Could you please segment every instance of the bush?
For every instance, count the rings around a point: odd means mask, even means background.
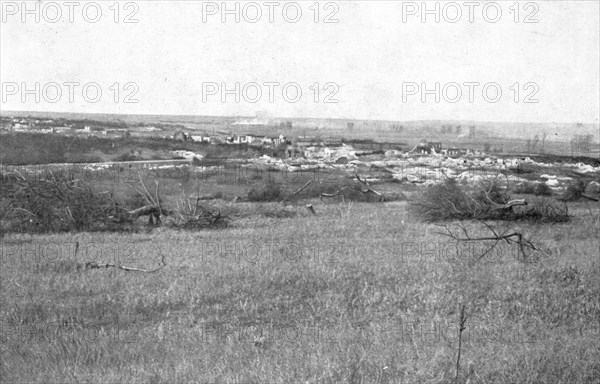
[[[522,194],[529,194],[537,196],[551,196],[553,192],[551,188],[547,184],[538,182],[525,182],[516,186],[513,190],[515,193]]]
[[[175,227],[185,229],[223,228],[229,224],[229,217],[221,215],[219,211],[190,201],[178,206],[178,210],[163,210],[160,195],[151,203],[139,194],[122,199],[120,204],[107,193],[97,193],[87,184],[79,180],[75,180],[72,174],[61,172],[44,174],[16,174],[3,175],[0,185],[0,236],[7,232],[44,233],[75,231],[110,231],[115,232],[136,230],[135,222],[138,217],[150,215],[152,223],[152,214],[158,209],[160,213],[166,216],[175,215]]]
[[[267,184],[256,188],[252,188],[248,193],[248,200],[254,202],[259,202],[276,201],[281,200],[282,196],[282,192],[280,186],[274,183],[269,183]]]
[[[414,213],[415,213],[426,221],[430,222],[457,219],[458,220],[484,218],[489,210],[489,205],[482,201],[482,197],[479,191],[470,194],[466,192],[465,188],[458,185],[455,179],[447,179],[442,183],[436,184],[428,186],[425,190],[411,207]]]
[[[129,153],[125,153],[115,158],[114,161],[121,162],[133,161],[137,161],[141,159],[139,157]]]
[[[552,203],[547,199],[541,198],[531,203],[531,208],[524,209],[517,215],[518,219],[525,220],[529,220],[541,223],[554,223],[567,222],[570,218],[567,206],[562,207]]]
[[[178,209],[174,213],[174,220],[171,220],[171,227],[178,229],[191,230],[221,229],[229,226],[230,222],[230,217],[222,215],[220,211],[211,207],[201,205],[197,201],[193,203],[189,199],[186,201],[180,201],[178,204]]]
[[[449,220],[506,220],[513,221],[530,220],[543,223],[554,222],[564,222],[569,220],[567,207],[560,207],[545,199],[538,199],[531,205],[515,205],[511,207],[498,207],[509,203],[510,197],[500,185],[494,180],[484,181],[472,189],[468,189],[458,185],[454,179],[448,179],[443,183],[429,186],[411,207],[412,211],[426,221],[431,222]]]
[[[553,193],[552,189],[546,184],[544,183],[537,183],[535,187],[534,188],[534,195],[539,196],[551,196]]]
[[[524,182],[519,184],[513,188],[513,191],[518,194],[529,194],[533,195],[534,194],[535,186],[536,183],[528,182]]]
[[[580,179],[569,185],[560,200],[564,202],[572,201],[576,201],[580,199],[586,188],[586,183]]]
[[[118,231],[130,229],[125,225],[130,223],[117,204],[106,195],[96,194],[87,184],[76,180],[69,174],[57,173],[46,176],[38,174],[31,176],[11,175],[5,178],[2,187],[2,205],[10,205],[9,213],[4,214],[8,222],[6,230],[17,232],[40,233],[73,231]]]

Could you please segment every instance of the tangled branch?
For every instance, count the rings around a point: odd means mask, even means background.
[[[446,230],[443,232],[436,232],[436,233],[450,238],[458,242],[492,241],[495,242],[483,252],[478,258],[473,261],[474,264],[481,260],[493,250],[501,241],[505,241],[508,245],[518,245],[520,253],[525,261],[533,251],[539,251],[539,248],[529,240],[524,237],[521,232],[507,230],[500,233],[490,225],[484,221],[478,221],[481,223],[492,233],[492,236],[476,237],[471,237],[471,236],[463,224],[457,224],[458,228],[462,234],[462,236],[451,229],[448,224],[438,225]]]
[[[159,183],[155,179],[155,186],[154,195],[151,194],[148,188],[143,180],[141,172],[138,170],[139,183],[141,187],[141,189],[130,183],[127,184],[147,201],[148,205],[126,212],[132,219],[136,219],[141,216],[149,216],[149,224],[154,225],[159,225],[161,222],[161,216],[168,213],[163,209],[159,195]]]
[[[386,199],[382,193],[378,192],[373,189],[372,188],[370,184],[366,178],[362,179],[360,177],[357,173],[355,176],[358,182],[362,184],[365,188],[365,190],[361,190],[361,192],[366,193],[370,192],[370,193],[374,194],[379,197],[380,201],[382,202]]]

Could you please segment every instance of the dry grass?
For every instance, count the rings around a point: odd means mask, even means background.
[[[461,302],[468,304],[466,329],[463,342],[459,382],[502,383],[592,383],[600,380],[600,349],[597,341],[600,315],[600,278],[597,254],[599,222],[597,208],[589,212],[584,205],[571,206],[572,222],[545,226],[523,223],[520,229],[538,242],[544,250],[527,265],[515,259],[513,248],[505,247],[476,267],[466,269],[464,262],[481,248],[460,248],[435,233],[433,226],[411,220],[406,203],[356,204],[342,221],[335,206],[313,201],[318,217],[303,213],[293,218],[254,217],[237,220],[234,228],[193,233],[160,230],[150,235],[137,234],[7,235],[2,244],[1,292],[2,356],[0,368],[1,382],[180,383],[242,382],[247,383],[450,383],[455,376],[457,311]],[[88,261],[107,262],[117,258],[124,265],[152,268],[162,256],[166,254],[167,266],[155,274],[134,273],[117,270],[77,270],[76,263]],[[76,242],[80,244],[77,256],[69,246]],[[478,228],[474,223],[470,228],[476,236]]]

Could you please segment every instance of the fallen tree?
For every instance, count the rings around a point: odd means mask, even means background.
[[[338,197],[342,199],[345,204],[346,200],[350,201],[355,200],[359,201],[364,200],[369,200],[368,196],[371,195],[376,196],[378,202],[383,202],[386,200],[383,194],[373,189],[366,178],[362,178],[357,174],[355,174],[356,183],[345,185],[335,185],[335,191],[327,193],[323,192],[320,193],[319,197],[321,201],[325,198],[336,198]]]
[[[440,226],[446,231],[436,233],[449,237],[458,242],[474,242],[493,241],[492,245],[474,260],[473,265],[488,255],[501,241],[503,241],[510,245],[518,245],[520,254],[525,261],[533,251],[539,251],[539,248],[529,240],[525,238],[522,232],[511,228],[501,232],[498,231],[485,221],[480,221],[489,231],[492,235],[486,236],[472,237],[466,227],[460,224],[456,224],[457,230],[452,230],[450,226],[445,224]]]
[[[171,216],[170,222],[172,226],[177,228],[197,230],[203,229],[228,227],[231,217],[222,215],[220,211],[201,204],[201,199],[198,193],[194,199],[182,197],[177,203],[177,208],[170,212]]]
[[[147,215],[149,225],[156,226],[161,225],[164,217],[174,216],[170,224],[184,229],[225,227],[228,223],[229,218],[218,211],[201,205],[202,196],[198,195],[193,206],[191,204],[181,205],[175,210],[167,209],[163,204],[160,194],[159,184],[155,180],[155,189],[151,192],[139,172],[139,184],[128,184],[143,200],[143,206],[131,209],[116,201],[112,193],[95,191],[90,185],[81,180],[75,179],[72,174],[48,171],[43,174],[29,174],[16,171],[3,176],[3,182],[0,186],[0,217],[2,221],[0,228],[0,236],[7,232],[44,233],[76,231],[129,231],[136,230],[136,220]]]
[[[139,182],[141,189],[132,184],[128,185],[145,199],[148,205],[127,212],[131,219],[134,220],[142,216],[147,216],[149,217],[148,221],[149,225],[161,225],[161,215],[169,213],[163,209],[159,195],[159,183],[155,179],[155,188],[154,195],[151,194],[143,180],[141,172],[138,171]]]
[[[416,215],[429,222],[452,220],[506,220],[510,221],[525,220],[530,220],[542,222],[563,222],[569,219],[567,206],[563,208],[551,203],[546,199],[539,199],[532,205],[524,199],[511,199],[509,193],[509,185],[502,187],[497,178],[484,181],[474,187],[461,186],[453,179],[447,179],[442,183],[428,186],[417,198],[415,202],[411,205],[411,209]]]
[[[371,193],[379,197],[382,203],[385,199],[384,195],[379,192],[378,192],[373,189],[372,188],[370,184],[366,178],[364,180],[360,178],[360,177],[357,173],[355,176],[358,182],[361,183],[365,190],[361,189],[361,192],[366,193]]]
[[[116,231],[129,230],[131,222],[128,215],[119,206],[110,194],[96,192],[86,183],[81,180],[75,179],[72,174],[47,170],[43,173],[28,173],[15,171],[5,176],[2,185],[1,195],[3,210],[3,230],[10,232],[21,232],[38,233],[74,231]]]
[[[86,262],[84,268],[85,269],[93,269],[110,268],[114,268],[123,270],[129,272],[155,273],[160,270],[167,265],[165,259],[164,254],[161,260],[161,265],[156,268],[152,269],[145,269],[133,267],[130,267],[118,264],[108,263]]]

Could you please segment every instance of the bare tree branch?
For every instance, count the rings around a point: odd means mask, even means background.
[[[446,232],[435,232],[438,234],[449,237],[456,241],[461,242],[492,241],[495,242],[483,252],[473,263],[474,264],[483,258],[493,250],[497,246],[500,241],[504,240],[510,245],[518,245],[520,253],[525,260],[528,256],[527,250],[532,251],[539,251],[539,248],[530,241],[523,237],[522,233],[515,231],[510,232],[506,231],[500,234],[487,223],[483,221],[479,221],[484,224],[493,235],[494,236],[475,237],[471,237],[464,225],[460,224],[457,225],[462,232],[463,236],[458,235],[449,228],[448,225],[440,225],[440,227],[444,228]]]
[[[154,269],[144,269],[119,265],[120,264],[105,263],[87,262],[85,265],[85,269],[90,269],[111,268],[115,268],[130,272],[154,273],[160,270],[166,266],[165,255],[162,255],[161,261],[161,265]]]
[[[291,196],[297,195],[298,194],[302,191],[312,183],[312,180],[309,180],[308,182],[304,184],[301,188],[292,193]]]
[[[366,191],[363,191],[363,193],[371,192],[379,197],[382,203],[385,199],[384,195],[377,191],[373,190],[370,184],[366,178],[364,180],[360,178],[360,177],[357,173],[355,176],[358,181],[364,186],[366,187]]]

